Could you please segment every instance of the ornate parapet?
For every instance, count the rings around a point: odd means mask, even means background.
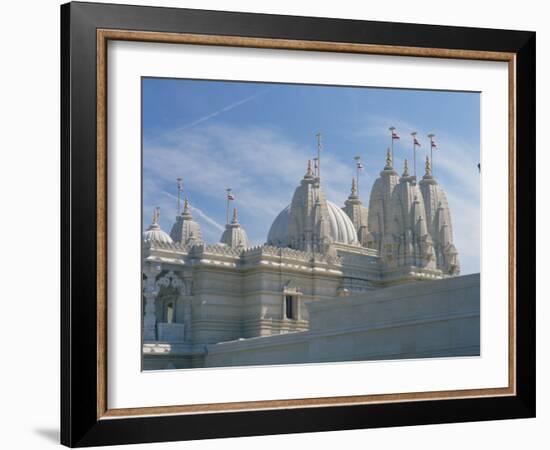
[[[297,261],[309,263],[314,262],[336,265],[341,264],[341,258],[333,255],[303,251],[285,247],[278,247],[267,245],[260,246],[254,247],[243,252],[243,256],[250,259],[259,258],[269,258],[269,257],[281,259]]]
[[[302,251],[289,248],[276,247],[268,245],[264,245],[248,249],[242,253],[242,263],[244,268],[262,267],[267,268],[271,267],[277,270],[286,270],[305,273],[313,273],[342,276],[342,262],[341,258],[335,255]]]
[[[165,250],[181,252],[188,252],[193,245],[179,243],[177,242],[172,242],[148,241],[142,241],[142,248],[146,249]]]

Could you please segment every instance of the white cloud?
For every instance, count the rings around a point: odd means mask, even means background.
[[[303,146],[289,140],[275,129],[202,124],[192,129],[187,129],[160,142],[146,145],[144,150],[145,168],[145,178],[155,180],[160,184],[173,184],[176,177],[183,176],[184,190],[190,190],[219,204],[218,214],[225,209],[225,188],[232,187],[236,197],[235,205],[239,207],[240,216],[248,219],[249,232],[251,236],[262,236],[264,242],[271,223],[280,210],[290,202],[293,192],[306,171],[306,161],[314,155],[313,147]],[[352,174],[352,167],[341,163],[329,154],[322,161],[330,169],[322,176],[329,199],[342,204],[347,195]],[[209,215],[202,219],[217,221]],[[190,198],[192,207],[198,207]]]

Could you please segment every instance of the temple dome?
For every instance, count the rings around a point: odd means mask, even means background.
[[[232,248],[241,249],[245,249],[249,247],[249,243],[247,235],[244,229],[240,225],[238,221],[237,214],[237,209],[234,209],[232,223],[226,224],[226,228],[223,233],[221,237],[220,242]]]
[[[194,221],[190,211],[189,201],[185,198],[184,208],[182,213],[178,215],[170,233],[171,239],[175,242],[183,244],[190,244],[202,241],[202,233],[200,225],[195,221]]]
[[[151,224],[143,234],[143,241],[147,243],[157,242],[163,244],[172,244],[173,242],[170,236],[165,232],[161,228],[158,222],[160,215],[158,207],[153,214],[153,219]]]
[[[327,200],[326,202],[328,213],[329,235],[333,242],[355,245],[358,245],[357,232],[351,220],[345,212],[337,205]],[[288,228],[290,221],[290,204],[281,211],[272,224],[268,234],[267,242],[269,245],[282,246],[288,245]]]

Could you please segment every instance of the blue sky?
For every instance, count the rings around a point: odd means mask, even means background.
[[[148,227],[154,206],[161,207],[161,227],[169,233],[176,214],[176,177],[183,177],[184,195],[189,197],[195,219],[200,222],[206,242],[219,242],[226,216],[225,187],[233,187],[240,221],[254,244],[264,244],[272,220],[290,201],[295,188],[305,172],[307,160],[316,155],[315,135],[319,132],[323,134],[322,182],[329,200],[342,205],[350,191],[351,180],[355,173],[353,157],[360,155],[366,168],[360,175],[360,196],[367,207],[371,185],[384,165],[386,149],[390,144],[388,126],[395,126],[401,139],[395,146],[395,167],[401,173],[405,157],[412,173],[412,131],[417,131],[422,146],[417,152],[417,175],[423,175],[425,154],[429,153],[428,133],[435,133],[439,148],[434,155],[434,174],[447,193],[451,209],[455,240],[464,274],[480,272],[480,179],[477,167],[480,145],[480,95],[476,93],[237,82],[143,78],[143,227]]]

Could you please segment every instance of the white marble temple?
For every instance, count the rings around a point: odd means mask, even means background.
[[[143,236],[144,367],[148,369],[170,367],[197,367],[220,364],[261,364],[271,359],[256,349],[276,347],[281,362],[307,362],[345,358],[366,358],[405,357],[409,355],[473,354],[479,349],[479,285],[467,289],[469,305],[478,307],[477,313],[464,320],[443,315],[437,325],[438,333],[454,332],[470,334],[475,338],[463,346],[458,340],[436,351],[423,347],[420,339],[413,350],[383,351],[402,339],[402,332],[395,327],[379,332],[366,331],[375,316],[379,322],[394,320],[393,311],[382,306],[394,301],[407,311],[417,307],[424,318],[444,304],[451,310],[457,298],[443,289],[438,301],[424,302],[422,296],[430,296],[430,290],[451,283],[463,283],[462,278],[451,279],[460,273],[458,253],[453,243],[451,215],[445,193],[433,176],[427,161],[425,174],[419,182],[408,174],[407,166],[400,177],[394,169],[389,151],[386,164],[372,187],[368,210],[361,202],[353,179],[350,195],[342,207],[326,199],[320,177],[313,171],[310,163],[288,206],[275,218],[264,245],[250,248],[244,224],[239,223],[236,210],[217,244],[204,243],[199,223],[193,220],[187,199],[168,236],[159,226],[159,210],[155,211],[152,223]],[[351,338],[328,340],[325,347],[312,338],[320,326],[327,333],[329,324],[320,312],[333,307],[325,305],[337,305],[332,314],[344,336],[351,325],[363,331]],[[418,306],[398,301],[401,291],[415,296]],[[368,351],[359,352],[353,342],[368,341]],[[414,336],[422,336],[422,323],[414,326]],[[238,348],[239,356],[250,349],[247,357],[236,357],[229,349]],[[425,324],[426,334],[433,325]],[[385,303],[373,299],[386,298]]]

